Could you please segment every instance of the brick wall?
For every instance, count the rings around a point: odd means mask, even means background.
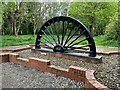
[[[2,54],[1,52],[0,57],[0,63],[9,62],[9,53]]]
[[[50,64],[50,60],[38,59],[39,58],[29,57],[28,59],[22,58],[20,58],[18,54],[12,53],[7,54],[9,53],[5,54],[0,54],[0,63],[7,62],[11,62],[23,65],[29,67],[34,68],[38,70],[55,74],[59,76],[61,76],[72,79],[72,80],[81,81],[85,83],[86,90],[108,90],[110,89],[105,86],[101,84],[95,79],[94,74],[94,70],[90,70],[85,68],[73,66],[71,66],[67,69],[62,68],[58,67],[55,66]]]
[[[82,58],[81,56],[81,58],[73,56],[67,55],[56,53],[54,53],[44,52],[45,54],[51,56],[57,57],[60,58],[64,58],[73,60],[77,60],[84,61],[89,63],[98,64],[102,63],[102,59],[100,60],[95,60],[86,58]],[[42,54],[43,52],[39,51],[35,50],[30,51],[33,53],[35,53]]]

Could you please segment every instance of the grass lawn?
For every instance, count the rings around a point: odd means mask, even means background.
[[[106,40],[105,36],[103,35],[99,35],[101,36],[95,36],[93,37],[95,42],[96,46],[107,46],[118,47],[118,40]]]
[[[2,42],[2,46],[0,43],[0,47],[3,46],[16,46],[21,45],[34,44],[36,39],[37,38],[32,35],[19,35],[18,37],[14,36],[6,35],[4,36],[0,36],[0,38],[2,38],[0,41],[1,44]]]
[[[7,46],[14,46],[21,45],[34,44],[36,40],[36,39],[37,38],[32,35],[19,35],[18,37],[14,36],[6,35],[4,36],[0,36],[0,47]],[[112,46],[117,47],[118,46],[117,42],[118,43],[116,39],[116,41],[114,40],[107,40],[106,41],[105,36],[101,35],[102,36],[95,36],[94,39],[96,46],[99,46],[97,45],[102,46]]]

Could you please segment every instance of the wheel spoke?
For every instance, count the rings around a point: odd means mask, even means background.
[[[50,27],[50,33],[48,29],[47,30],[52,38],[57,45],[57,43],[55,39],[53,31],[51,26],[50,23],[48,23]]]
[[[86,40],[90,37],[89,36],[85,38],[76,43],[72,44],[74,45],[68,46],[66,47],[74,47],[72,46],[77,45]]]
[[[43,37],[43,39],[49,43],[54,46],[54,44],[50,42],[50,41]]]
[[[55,32],[57,36],[58,42],[59,45],[60,43],[59,35],[58,30],[60,29],[57,29],[55,23],[53,24],[55,28]]]
[[[63,44],[64,36],[64,31],[65,33],[64,28],[64,22],[63,20],[62,26],[63,28],[62,33],[62,37],[61,46]]]
[[[63,46],[65,46],[67,43],[70,36],[75,25],[74,22],[72,26],[72,27],[69,33],[65,42]]]
[[[48,35],[46,34],[46,32],[44,32],[44,30],[42,30],[43,33],[46,36],[46,39],[48,39],[48,41],[50,41],[52,43],[52,41],[49,39]],[[45,37],[44,38],[45,38]]]
[[[78,32],[79,28],[76,30],[75,31],[70,37],[67,41],[66,44],[67,44],[74,35]]]
[[[64,31],[64,36],[62,46],[64,42],[64,40],[67,32],[68,24],[69,26],[69,21],[68,20],[65,28]]]
[[[81,34],[74,39],[69,45],[68,43],[68,47],[74,42],[82,36],[85,32],[85,29]]]
[[[42,38],[46,41],[54,46],[54,45],[51,41],[47,35],[44,31],[43,29],[42,31],[47,38],[43,37]]]
[[[51,32],[46,28],[47,32],[48,32],[52,39],[53,39]],[[48,36],[44,31],[44,33],[49,39],[50,37],[48,37]]]
[[[60,35],[59,37],[60,33],[60,20],[59,22],[58,25],[59,23],[58,28],[58,42],[60,45]]]

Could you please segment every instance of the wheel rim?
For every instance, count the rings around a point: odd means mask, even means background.
[[[60,53],[68,52],[72,51],[73,52],[76,50],[83,50],[89,52],[89,56],[93,56],[92,57],[96,56],[96,49],[94,41],[91,34],[88,30],[85,25],[82,24],[82,23],[75,19],[71,17],[61,16],[57,17],[55,17],[47,21],[41,28],[37,36],[35,46],[36,49],[40,49],[42,42],[45,46],[45,48],[49,48],[53,49],[54,52],[62,52]]]

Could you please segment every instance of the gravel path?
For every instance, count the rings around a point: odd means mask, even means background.
[[[39,71],[35,69],[25,67],[21,65],[12,63],[2,63],[1,65],[0,63],[0,68],[2,65],[2,72],[0,72],[0,77],[2,74],[2,88],[80,88],[84,90],[84,84],[81,82],[77,82],[73,80],[68,79],[63,77],[56,76],[53,74],[48,73]]]
[[[117,75],[118,77],[118,70],[119,68],[118,63],[118,59],[120,59],[119,55],[113,55],[107,56],[103,56],[103,63],[101,64],[95,64],[79,61],[75,61],[62,58],[51,57],[49,56],[38,54],[31,53],[31,51],[30,50],[27,50],[23,51],[17,53],[20,54],[20,57],[27,58],[30,56],[32,57],[41,58],[48,60],[51,60],[51,64],[65,68],[67,68],[71,65],[82,67],[90,69],[96,70],[95,75],[96,79],[103,84],[109,87],[110,88],[120,88],[118,83],[119,83],[118,79]]]

